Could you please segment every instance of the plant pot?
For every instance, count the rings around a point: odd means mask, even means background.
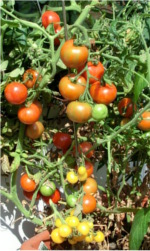
[[[38,234],[26,241],[22,244],[20,250],[40,250],[39,247],[40,243],[43,242],[48,249],[51,250],[50,243],[50,234],[48,230],[46,230]]]

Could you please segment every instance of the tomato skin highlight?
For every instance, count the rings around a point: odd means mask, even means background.
[[[72,140],[70,134],[59,132],[58,132],[54,134],[53,139],[53,144],[59,149],[63,150],[67,150],[70,146],[72,142]]]
[[[71,40],[67,40],[63,45],[60,52],[60,57],[64,64],[69,68],[78,68],[86,63],[88,56],[88,51],[87,47],[83,45],[84,46],[77,46],[73,44],[74,42],[72,38]]]
[[[69,119],[74,122],[80,123],[84,123],[88,121],[91,117],[92,112],[92,108],[88,103],[76,101],[73,101],[68,104],[66,112]]]
[[[7,101],[12,104],[17,105],[24,103],[26,99],[28,94],[26,86],[22,84],[19,82],[12,82],[10,83],[6,86],[4,91],[4,95]]]
[[[92,84],[99,80],[103,77],[104,73],[104,67],[102,63],[100,62],[97,63],[99,64],[95,64],[90,61],[87,64],[89,73],[93,76],[96,78],[94,78],[90,77],[89,80],[89,84]],[[87,81],[87,73],[85,70],[82,74],[82,75]],[[84,67],[84,66],[80,68],[78,70],[79,73]]]
[[[41,114],[41,106],[39,102],[37,101],[35,102],[33,102],[29,107],[23,106],[20,108],[19,107],[18,114],[18,119],[24,124],[32,124],[39,120],[39,118]]]
[[[47,204],[49,204],[49,200],[51,199],[54,204],[57,204],[61,197],[61,195],[59,189],[56,189],[52,195],[50,196],[42,196],[43,201]]]
[[[150,111],[146,111],[141,115],[143,119],[139,122],[137,126],[140,130],[145,131],[149,131],[150,129]]]
[[[120,115],[121,115],[126,118],[128,118],[132,116],[133,114],[133,110],[137,108],[135,107],[137,106],[134,106],[133,102],[130,98],[124,98],[120,100],[118,104],[118,108]],[[134,107],[134,109],[132,108]]]
[[[23,190],[27,192],[31,192],[35,191],[36,187],[36,184],[34,180],[29,178],[30,177],[26,174],[28,173],[24,173],[21,177],[20,180],[20,184]]]
[[[82,203],[83,208],[82,212],[85,214],[92,213],[94,210],[95,212],[96,206],[96,199],[94,198],[95,197],[89,194],[87,194],[83,196],[83,205]]]
[[[99,104],[103,104],[108,105],[114,101],[117,95],[117,90],[115,85],[113,84],[110,85],[106,83],[105,86],[101,86],[99,81],[98,83],[98,81],[93,84],[92,85],[90,88],[90,94],[94,101]]]
[[[36,81],[40,81],[41,80],[41,76],[39,76],[39,74],[36,70],[30,69],[28,69],[28,71],[27,69],[23,75],[23,80],[24,84],[27,88],[31,88],[35,85]]]
[[[56,29],[60,26],[59,22],[60,24],[60,19],[59,15],[55,12],[50,10],[48,10],[44,12],[41,19],[42,19],[42,24],[46,29],[49,24],[53,24],[54,25],[54,29]]]
[[[73,78],[77,75],[73,74],[69,74],[66,76],[62,77],[59,83],[59,91],[63,97],[64,98],[71,101],[77,100],[80,96],[81,95],[83,94],[85,90],[86,82],[85,78],[81,76],[79,76],[76,82],[71,82],[71,79],[69,78]]]
[[[40,137],[44,131],[44,127],[42,123],[40,121],[36,121],[36,122],[32,124],[27,126],[26,129],[26,136],[31,139],[36,139]]]

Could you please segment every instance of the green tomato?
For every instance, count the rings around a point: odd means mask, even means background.
[[[97,105],[93,106],[92,111],[92,118],[96,120],[97,121],[99,121],[105,119],[108,115],[108,109],[106,105],[104,104],[95,104]]]
[[[77,201],[77,197],[73,195],[69,195],[67,198],[67,204],[71,207],[75,207]]]
[[[43,183],[40,189],[40,193],[44,196],[50,196],[55,192],[56,188],[56,186],[54,182],[50,181],[45,181],[47,182]]]

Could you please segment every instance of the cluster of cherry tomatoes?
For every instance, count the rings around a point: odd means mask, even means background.
[[[93,222],[85,220],[81,221],[74,215],[74,210],[72,210],[70,214],[70,216],[66,217],[63,222],[58,218],[56,218],[55,223],[55,227],[52,231],[51,234],[51,238],[53,241],[54,242],[59,244],[62,243],[67,240],[72,245],[76,244],[78,242],[84,241],[88,243],[93,242],[100,242],[104,241],[104,234],[100,231],[94,232],[93,227],[94,229]]]

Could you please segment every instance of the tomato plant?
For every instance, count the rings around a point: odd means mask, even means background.
[[[91,96],[96,103],[101,104],[109,105],[110,103],[114,101],[117,95],[117,90],[115,85],[113,84],[110,85],[106,83],[104,86],[100,85],[100,81],[99,83],[98,81],[93,84],[92,85],[90,88],[90,92]]]
[[[54,134],[53,138],[53,142],[55,146],[59,149],[63,150],[67,150],[70,146],[72,142],[71,137],[69,134],[60,132],[58,132]]]
[[[89,79],[89,83],[92,84],[98,80],[99,80],[103,77],[104,73],[104,67],[102,63],[100,62],[96,62],[94,63],[90,61],[87,64],[89,73],[95,78],[90,77]],[[87,71],[84,71],[82,74],[82,75],[86,80],[87,78]],[[77,70],[80,72],[82,70],[84,66],[80,68]]]
[[[30,178],[29,177],[27,174],[28,173],[24,173],[21,177],[20,180],[20,184],[23,190],[27,192],[31,192],[35,191],[36,187],[36,184],[34,180]]]
[[[4,92],[5,97],[8,102],[12,104],[17,105],[24,103],[26,99],[28,94],[26,86],[25,86],[19,82],[12,82],[8,84],[5,89]]]
[[[42,24],[46,29],[49,24],[53,24],[54,25],[54,29],[57,29],[60,25],[59,26],[60,21],[60,17],[59,16],[56,12],[49,10],[45,11],[42,15]]]
[[[78,77],[76,81],[74,81],[75,74],[68,74],[68,75],[62,78],[59,83],[59,90],[62,96],[66,99],[70,101],[76,100],[83,94],[85,90],[86,82],[85,78],[81,76]]]
[[[63,62],[67,67],[72,68],[78,68],[86,63],[88,56],[88,51],[87,47],[83,45],[81,46],[75,45],[73,39],[66,41],[63,45],[60,52],[60,57]]]

